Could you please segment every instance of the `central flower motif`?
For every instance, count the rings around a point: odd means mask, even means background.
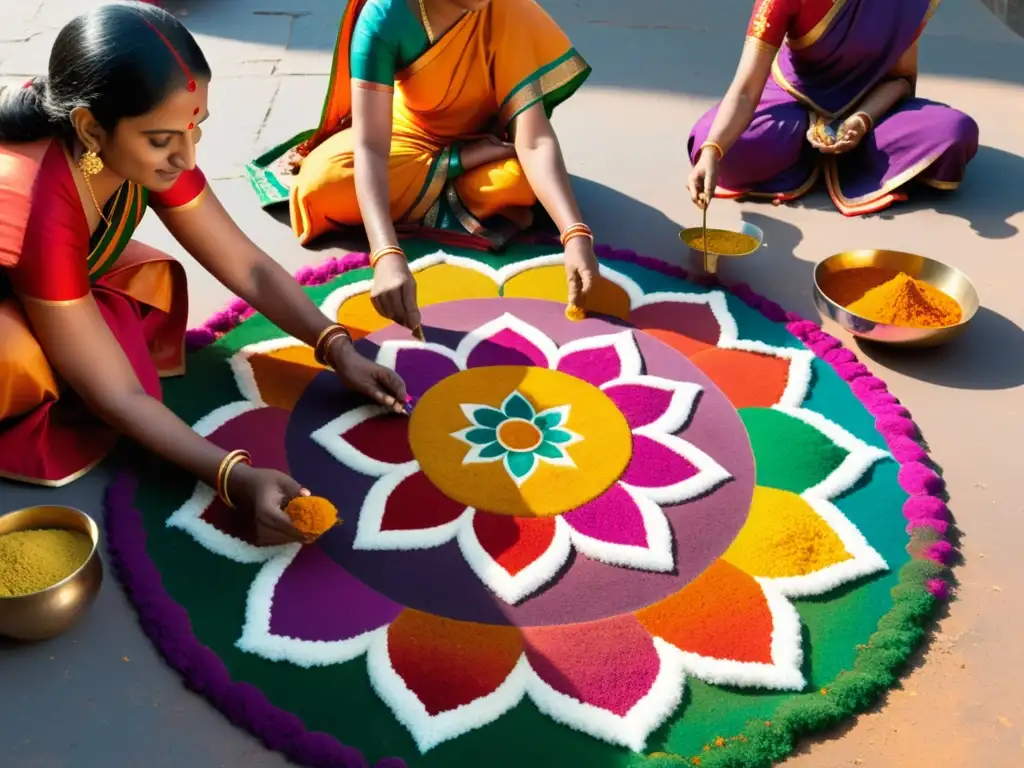
[[[538,463],[542,461],[555,466],[577,467],[565,449],[583,438],[563,426],[568,422],[571,405],[564,405],[546,409],[539,413],[523,394],[515,389],[502,403],[500,409],[481,404],[462,404],[461,408],[471,425],[450,435],[469,444],[470,449],[463,459],[463,464],[502,462],[507,474],[520,487],[533,475]]]
[[[371,437],[387,434],[386,424],[402,421],[371,405],[351,411],[323,426],[311,437],[343,464],[380,477],[362,504],[353,548],[357,550],[432,549],[455,539],[469,567],[495,594],[515,605],[550,583],[561,572],[574,549],[597,561],[633,569],[666,572],[675,568],[674,536],[659,504],[674,505],[710,491],[732,476],[701,450],[676,435],[690,419],[702,387],[642,374],[642,359],[631,331],[590,337],[559,347],[538,329],[508,313],[466,335],[454,350],[438,344],[412,341],[384,341],[376,359],[404,376],[415,404],[408,426],[407,451],[396,461],[394,439],[384,449]],[[571,412],[574,430],[565,428]]]

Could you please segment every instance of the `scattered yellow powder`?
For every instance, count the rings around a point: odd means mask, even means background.
[[[15,597],[46,589],[71,575],[86,562],[93,548],[92,539],[83,532],[59,529],[18,531],[0,536],[0,597]]]
[[[304,534],[312,536],[319,536],[338,523],[338,511],[332,503],[324,498],[312,496],[301,496],[292,500],[284,510],[297,530]]]

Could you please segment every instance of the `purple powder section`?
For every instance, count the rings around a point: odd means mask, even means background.
[[[733,478],[705,496],[663,509],[674,533],[676,572],[660,573],[631,570],[574,555],[561,575],[546,589],[515,606],[504,603],[483,585],[466,563],[456,542],[425,550],[359,552],[352,547],[356,528],[354,516],[376,479],[343,466],[309,438],[313,432],[340,413],[363,403],[352,395],[338,394],[336,377],[326,372],[312,382],[294,410],[288,432],[288,452],[297,480],[347,511],[345,525],[335,530],[323,548],[339,564],[370,587],[403,606],[458,620],[525,626],[539,626],[591,621],[633,611],[669,596],[697,577],[728,548],[746,519],[754,487],[753,458],[746,432],[737,412],[709,378],[680,353],[642,332],[633,333],[648,373],[672,380],[695,382],[704,392],[688,426],[679,434],[732,473]],[[425,307],[422,314],[432,342],[455,349],[467,333],[508,312],[538,328],[560,346],[577,339],[622,332],[622,326],[597,317],[573,323],[564,317],[564,306],[552,302],[528,299],[472,299]],[[358,342],[365,354],[373,355],[375,344],[406,337],[401,329],[385,328]]]
[[[408,394],[415,400],[421,397],[429,389],[443,379],[459,371],[458,366],[450,359],[427,349],[403,348],[398,351],[395,364],[395,371],[402,377],[406,384]]]
[[[663,389],[630,384],[625,384],[607,388],[603,391],[613,402],[624,416],[631,429],[635,429],[653,423],[667,411],[672,401],[672,392]]]
[[[312,641],[327,641],[346,640],[390,624],[404,609],[368,587],[341,568],[316,545],[302,548],[278,581],[273,600],[270,625],[272,634]]]
[[[548,367],[548,362],[543,352],[527,339],[512,330],[504,329],[493,336],[479,343],[470,354],[467,361],[467,368],[491,366],[531,366]]]
[[[633,452],[631,460],[620,480],[628,485],[643,488],[659,488],[681,482],[698,474],[697,468],[687,460],[659,443],[645,436],[633,434]]]
[[[582,350],[563,356],[558,364],[557,369],[562,372],[574,376],[590,383],[597,387],[620,376],[621,372],[621,366],[617,352],[613,347]]]
[[[647,535],[639,509],[631,496],[619,484],[615,484],[599,497],[564,515],[565,521],[577,531],[594,539],[619,544],[641,547],[646,547],[648,543]]]

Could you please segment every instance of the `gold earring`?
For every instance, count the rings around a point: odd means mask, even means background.
[[[103,171],[104,165],[102,160],[95,151],[90,149],[83,154],[78,162],[78,166],[83,175],[87,178],[98,174]]]

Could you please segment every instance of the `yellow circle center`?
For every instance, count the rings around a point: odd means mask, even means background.
[[[540,430],[530,422],[519,419],[512,419],[501,424],[497,430],[497,438],[501,445],[510,451],[528,451],[536,449],[542,441],[543,436]]]
[[[523,366],[495,366],[472,369],[449,376],[427,391],[418,402],[410,418],[409,438],[413,453],[430,481],[449,498],[482,511],[519,516],[553,516],[567,512],[599,496],[619,478],[632,456],[632,436],[627,421],[607,395],[585,381],[557,371]],[[462,406],[486,406],[500,410],[505,399],[515,390],[528,400],[536,414],[554,407],[569,406],[569,414],[562,426],[581,438],[563,449],[571,462],[550,463],[539,457],[534,472],[519,486],[510,476],[501,457],[492,461],[463,463],[472,448],[453,434],[472,426]],[[533,451],[541,445],[545,438],[540,428],[524,418],[508,418],[497,426],[497,442],[508,451]]]

